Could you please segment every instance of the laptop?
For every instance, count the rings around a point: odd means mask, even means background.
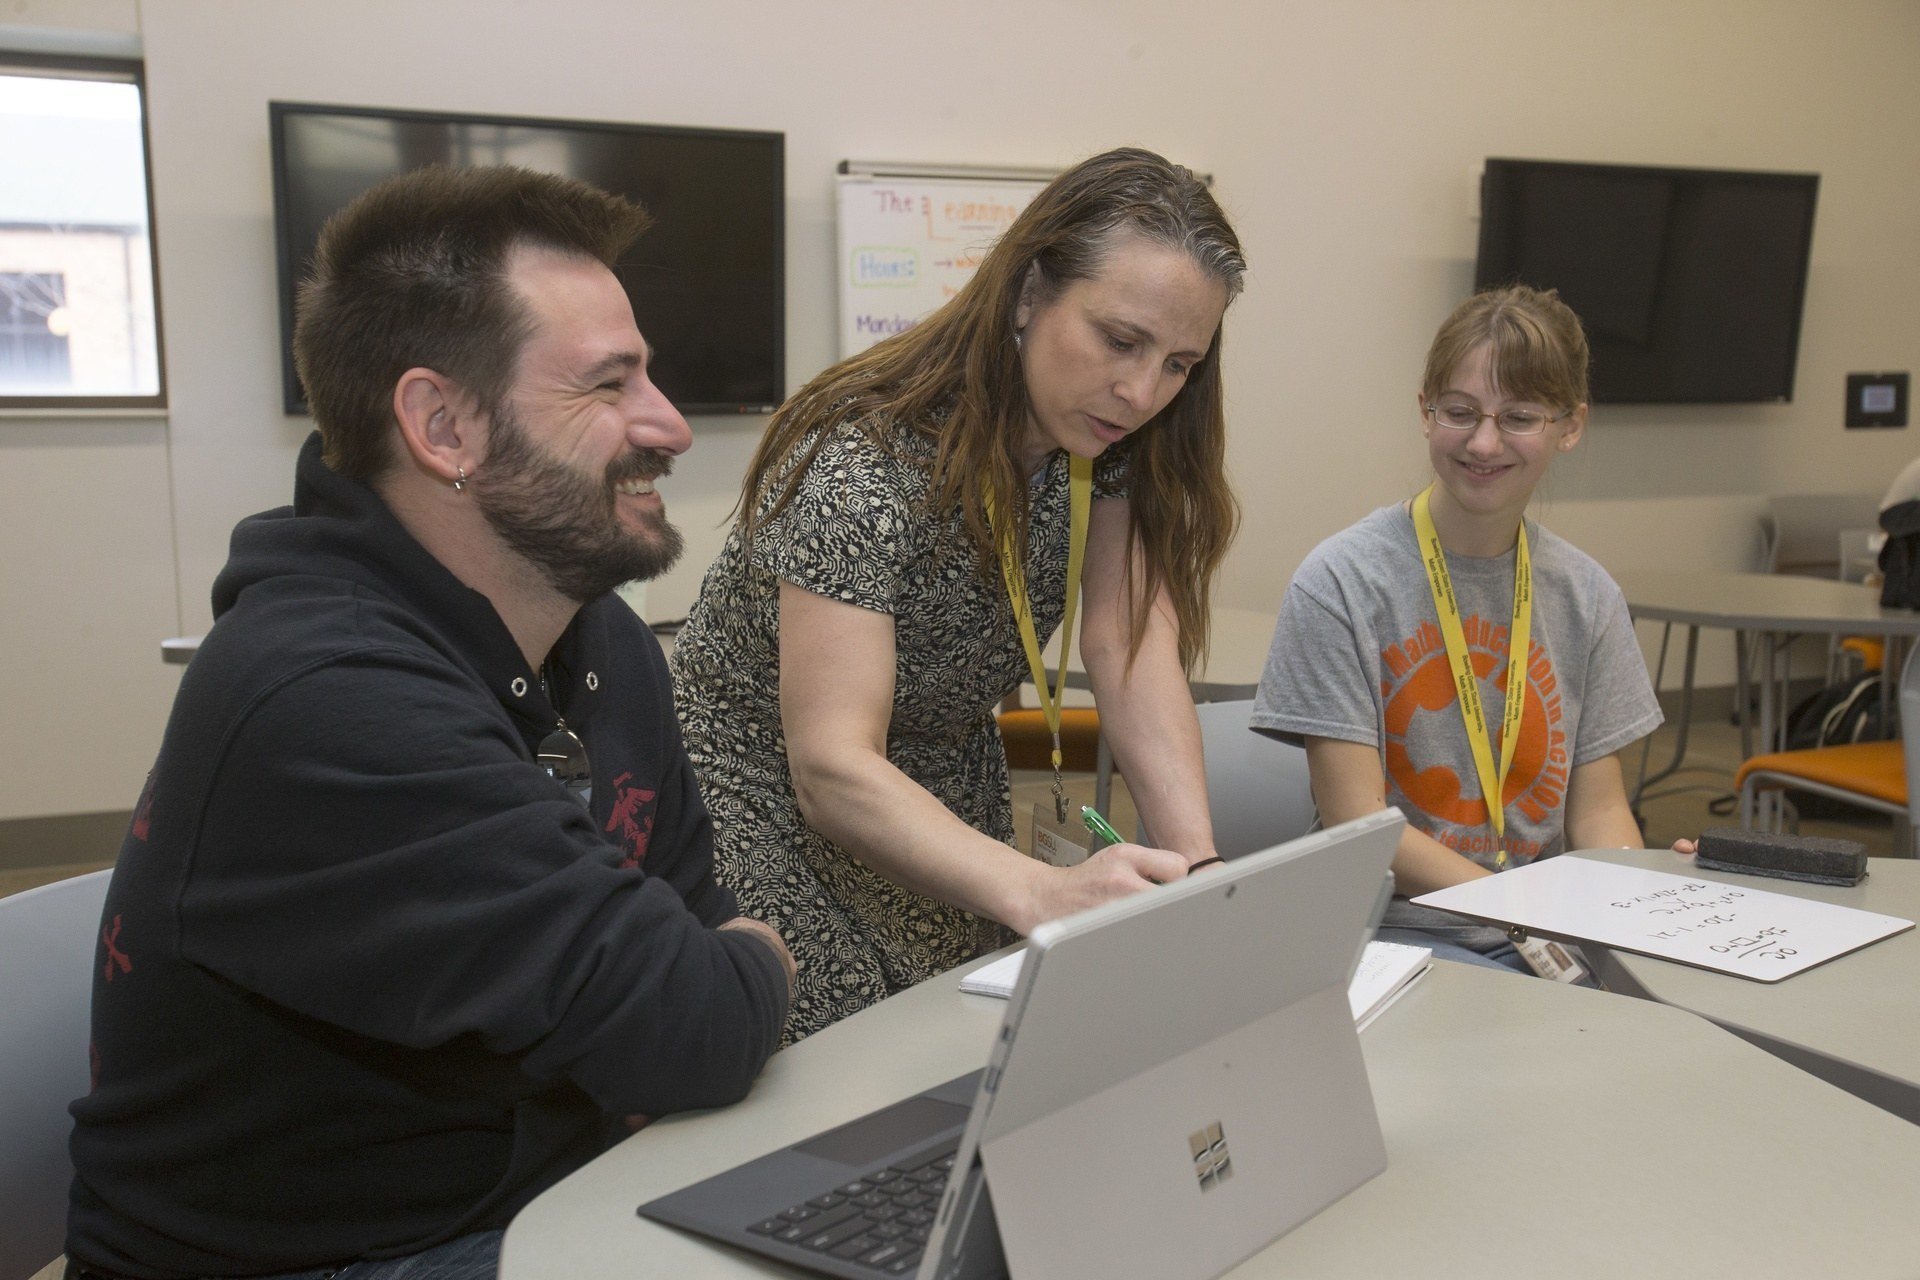
[[[1223,867],[1036,928],[988,1065],[937,1087],[638,1207],[640,1215],[818,1273],[855,1280],[897,1275],[932,1280],[1097,1276],[1107,1280],[1201,1280],[1219,1275],[1383,1170],[1387,1159],[1346,990],[1361,953],[1391,894],[1390,865],[1405,819],[1392,809],[1229,862]]]

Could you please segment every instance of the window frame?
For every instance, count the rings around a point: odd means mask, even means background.
[[[160,413],[168,409],[168,380],[154,195],[150,122],[143,59],[122,57],[29,53],[0,49],[0,75],[29,75],[52,72],[59,78],[133,84],[139,96],[142,163],[147,215],[148,267],[151,275],[156,391],[147,395],[20,395],[0,390],[0,417],[45,416],[51,411]]]

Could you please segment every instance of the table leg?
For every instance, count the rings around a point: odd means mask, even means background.
[[[1883,647],[1879,686],[1880,702],[1880,722],[1882,726],[1898,727],[1894,719],[1895,691],[1899,672],[1903,669],[1905,646],[1901,637],[1886,635],[1881,637]]]
[[[1640,777],[1632,794],[1631,807],[1637,815],[1645,789],[1680,770],[1687,750],[1692,710],[1699,632],[1699,626],[1690,624],[1687,629],[1687,639],[1683,670],[1683,679],[1675,745],[1671,760],[1658,771],[1649,776],[1646,772],[1651,749],[1651,736],[1644,740],[1640,768]],[[1656,691],[1662,676],[1672,623],[1663,625],[1663,635],[1654,680]]]
[[[1760,753],[1770,753],[1779,749],[1774,735],[1775,707],[1775,683],[1779,660],[1776,636],[1771,633],[1759,633],[1757,641],[1763,664],[1761,671],[1762,684],[1759,693],[1757,731],[1755,735]]]
[[[1636,780],[1630,795],[1630,809],[1638,818],[1640,799],[1647,785],[1651,748],[1651,734],[1643,740]],[[1664,677],[1664,668],[1671,634],[1672,622],[1663,623],[1658,655],[1652,678],[1652,683],[1657,696]]]
[[[1754,753],[1753,746],[1752,717],[1750,713],[1749,648],[1747,634],[1744,630],[1735,629],[1733,633],[1736,664],[1735,699],[1735,716],[1740,729],[1741,754],[1743,759],[1750,758]]]
[[[1786,750],[1786,707],[1791,669],[1791,645],[1796,637],[1789,633],[1784,635],[1761,631],[1755,638],[1764,656],[1763,682],[1760,692],[1757,737],[1763,754]],[[1757,796],[1755,821],[1762,830],[1777,831],[1783,826],[1786,804],[1784,790],[1768,787]]]

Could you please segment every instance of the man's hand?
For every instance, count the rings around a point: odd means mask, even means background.
[[[776,953],[779,958],[786,977],[790,997],[795,984],[797,969],[795,960],[778,932],[764,922],[746,916],[739,916],[722,923],[718,929],[747,932],[759,938]]]

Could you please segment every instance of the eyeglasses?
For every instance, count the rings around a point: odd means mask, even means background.
[[[1548,424],[1561,420],[1570,414],[1548,415],[1534,409],[1509,409],[1495,413],[1482,411],[1477,406],[1464,402],[1451,401],[1426,405],[1425,412],[1437,425],[1459,431],[1474,431],[1482,419],[1493,418],[1500,432],[1515,436],[1531,436],[1543,432]]]

